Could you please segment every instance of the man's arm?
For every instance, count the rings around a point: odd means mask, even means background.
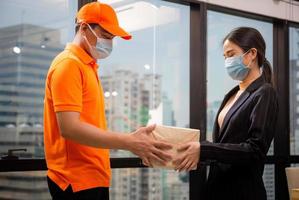
[[[80,112],[66,112],[57,112],[56,115],[61,135],[65,138],[79,143],[85,145],[98,148],[119,149],[128,150],[137,155],[144,160],[155,160],[163,164],[171,159],[171,156],[163,151],[172,148],[172,146],[164,142],[159,142],[154,140],[149,134],[154,130],[155,126],[143,127],[134,132],[130,134],[124,134],[102,130],[90,124],[80,121]]]

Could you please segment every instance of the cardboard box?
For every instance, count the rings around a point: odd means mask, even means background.
[[[297,189],[292,189],[291,195],[291,199],[294,200],[299,200],[299,188]]]
[[[177,150],[180,145],[183,144],[194,141],[199,141],[200,135],[200,130],[187,128],[183,128],[167,126],[157,125],[155,129],[152,133],[154,138],[160,141],[165,141],[170,143],[173,145],[173,149],[166,151],[171,154],[174,159],[178,154]],[[172,161],[168,162],[165,166],[162,166],[157,163],[153,161],[151,161],[152,166],[155,168],[175,169],[173,168],[175,167],[172,163]]]

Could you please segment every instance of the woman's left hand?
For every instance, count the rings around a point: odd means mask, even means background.
[[[178,149],[178,156],[174,159],[173,163],[175,166],[175,170],[180,171],[178,172],[185,171],[196,170],[199,161],[200,153],[200,143],[198,142],[189,142],[189,143],[181,145]]]

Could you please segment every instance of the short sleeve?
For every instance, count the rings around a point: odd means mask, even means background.
[[[82,112],[82,99],[83,77],[78,63],[71,59],[66,59],[58,63],[53,72],[51,77],[50,86],[52,97],[54,109],[55,112],[68,111]]]

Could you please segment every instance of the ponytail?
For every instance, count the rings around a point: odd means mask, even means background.
[[[273,87],[273,76],[270,62],[265,58],[262,66],[262,76],[266,82],[272,85]]]

